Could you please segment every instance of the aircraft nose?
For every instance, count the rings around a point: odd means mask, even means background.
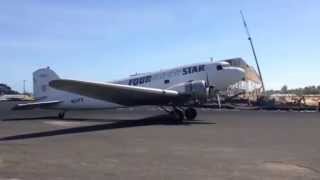
[[[224,67],[222,71],[220,71],[220,76],[222,80],[220,83],[216,83],[219,84],[221,89],[225,89],[229,86],[245,79],[245,70],[243,68],[237,67]]]
[[[237,74],[238,78],[235,80],[242,81],[240,80],[245,80],[245,74],[246,74],[244,69],[239,67],[233,67],[234,74]]]
[[[237,67],[228,67],[224,69],[227,70],[231,81],[233,81],[235,83],[237,82],[245,79],[245,70],[243,68]]]

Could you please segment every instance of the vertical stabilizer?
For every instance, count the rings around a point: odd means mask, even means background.
[[[50,81],[59,79],[59,76],[52,70],[48,67],[47,68],[43,68],[38,70],[33,73],[33,83],[34,95],[35,99],[40,100],[47,99],[45,100],[50,100],[54,99],[55,96],[56,98],[59,92],[56,90],[50,87],[49,84]]]

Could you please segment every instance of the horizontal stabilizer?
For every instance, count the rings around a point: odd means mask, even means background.
[[[37,102],[31,103],[21,104],[17,104],[14,108],[13,106],[12,110],[28,110],[36,108],[44,108],[49,107],[60,103],[63,101],[59,101],[58,100],[54,101],[49,101]]]

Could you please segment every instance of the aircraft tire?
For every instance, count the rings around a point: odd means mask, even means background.
[[[185,111],[185,115],[188,121],[189,120],[195,120],[195,119],[197,115],[197,111],[193,108],[187,108]]]
[[[60,112],[58,115],[59,119],[64,119],[65,113],[66,112]]]

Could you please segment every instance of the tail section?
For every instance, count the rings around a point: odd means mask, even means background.
[[[50,81],[59,79],[59,76],[52,70],[48,67],[47,68],[43,68],[38,70],[33,73],[33,80],[34,96],[36,99],[41,100],[45,99],[48,100],[58,97],[59,91],[54,89],[49,86],[49,83]]]

